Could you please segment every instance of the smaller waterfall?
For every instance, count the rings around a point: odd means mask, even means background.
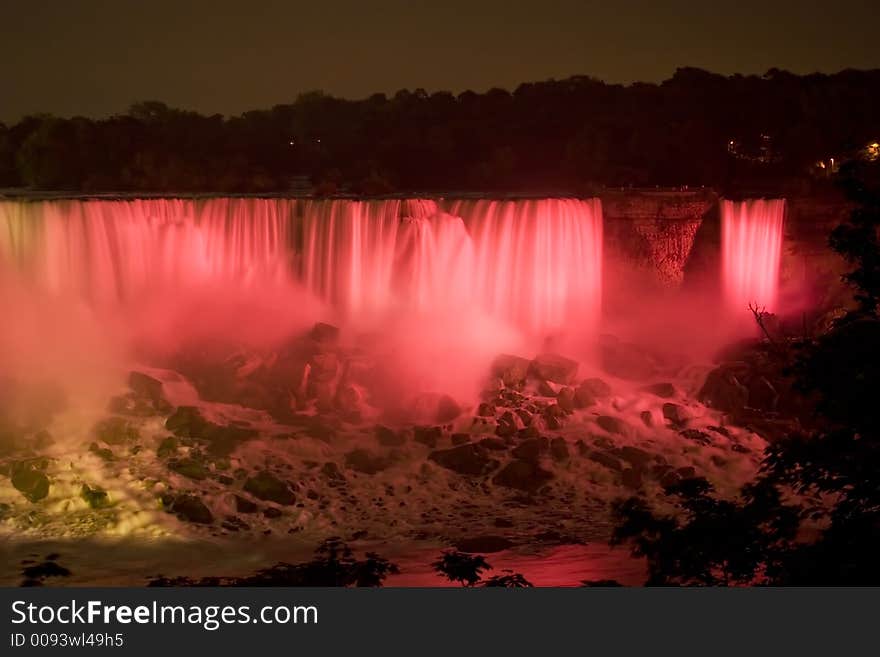
[[[734,316],[745,316],[751,303],[770,312],[777,312],[780,262],[782,246],[785,200],[774,200],[722,201],[722,278],[726,309]]]

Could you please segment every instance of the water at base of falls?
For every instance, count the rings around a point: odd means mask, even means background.
[[[601,291],[602,219],[600,201],[563,200],[444,202],[417,199],[370,201],[219,198],[91,201],[0,202],[0,260],[10,261],[40,288],[105,306],[135,304],[145,295],[175,295],[189,287],[212,284],[265,288],[289,282],[303,287],[347,318],[355,319],[397,308],[436,312],[481,312],[527,332],[543,332],[575,320],[586,329],[598,318]]]
[[[749,305],[771,312],[777,311],[785,200],[753,200],[738,202],[723,200],[721,206],[722,228],[722,279],[726,310],[730,316],[750,321]]]

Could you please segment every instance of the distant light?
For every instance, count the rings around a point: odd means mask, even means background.
[[[295,145],[295,141],[294,140],[290,140],[288,144],[292,146]]]
[[[317,143],[321,143],[321,139],[319,138],[315,141],[317,141]]]

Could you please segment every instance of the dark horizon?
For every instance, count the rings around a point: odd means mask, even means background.
[[[681,1],[661,6],[639,0],[607,6],[568,1],[540,5],[540,12],[529,2],[444,3],[440,8],[393,1],[367,7],[345,0],[314,6],[267,2],[244,9],[230,1],[180,3],[154,2],[148,6],[118,5],[89,0],[66,6],[41,2],[7,3],[0,47],[0,78],[5,102],[0,108],[0,121],[12,123],[32,113],[99,118],[124,112],[131,103],[156,99],[182,109],[233,116],[249,110],[293,102],[299,93],[319,89],[338,98],[357,99],[404,89],[483,92],[493,87],[512,90],[520,83],[586,74],[611,84],[656,83],[671,77],[677,68],[689,66],[727,75],[759,75],[774,67],[800,75],[880,67],[880,51],[874,46],[874,3],[858,2],[836,7],[817,2],[742,3],[728,8]]]

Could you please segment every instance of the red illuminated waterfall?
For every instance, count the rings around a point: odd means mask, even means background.
[[[180,290],[209,283],[266,288],[282,283],[299,284],[352,319],[393,310],[480,312],[531,333],[559,327],[569,320],[577,320],[579,329],[591,325],[598,317],[601,285],[602,225],[600,202],[563,199],[447,202],[415,199],[371,201],[213,198],[181,199],[0,202],[0,259],[11,259],[34,281],[50,291],[74,295],[97,304],[134,303],[145,293],[174,296]]]
[[[771,312],[778,310],[777,305],[780,261],[783,235],[784,200],[752,200],[737,202],[724,200],[721,205],[722,217],[722,266],[725,301],[728,310],[736,316],[746,316],[750,303]]]

